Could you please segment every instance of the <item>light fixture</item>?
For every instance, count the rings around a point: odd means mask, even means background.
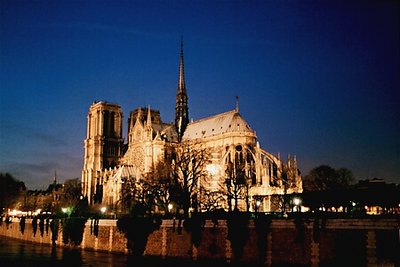
[[[168,205],[168,210],[170,213],[173,208],[173,204],[171,203],[169,204]]]

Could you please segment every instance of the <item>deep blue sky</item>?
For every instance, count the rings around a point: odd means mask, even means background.
[[[80,176],[83,162],[83,142],[86,130],[86,117],[90,104],[95,100],[107,100],[121,105],[125,116],[125,122],[130,111],[139,106],[149,106],[160,110],[164,121],[172,121],[174,117],[174,106],[178,75],[180,36],[184,36],[186,84],[188,89],[190,118],[196,119],[233,109],[236,95],[240,97],[240,112],[257,133],[261,145],[269,153],[296,154],[303,174],[321,164],[351,169],[357,179],[380,177],[389,182],[400,183],[399,6],[396,1],[320,1],[53,1],[8,1],[0,0],[0,127],[0,172],[9,172],[32,188],[45,188],[51,181],[56,169],[59,181]]]

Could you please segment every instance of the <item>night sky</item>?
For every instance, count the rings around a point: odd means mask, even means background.
[[[194,120],[230,110],[235,107],[235,96],[239,96],[239,111],[256,133],[262,148],[285,159],[288,154],[296,155],[303,176],[312,168],[324,164],[337,168],[345,167],[353,171],[356,179],[382,178],[389,182],[400,182],[399,4],[395,1],[251,1],[8,1],[0,0],[0,172],[8,172],[24,182],[31,189],[44,189],[52,181],[55,171],[60,182],[81,176],[87,111],[94,100],[104,100],[120,104],[124,113],[124,133],[129,112],[139,106],[148,106],[160,110],[163,121],[170,122],[174,119],[175,97],[177,86],[181,34],[184,40],[185,73],[189,99],[189,114]]]

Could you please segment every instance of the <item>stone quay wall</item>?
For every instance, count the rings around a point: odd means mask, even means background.
[[[181,258],[190,260],[211,260],[225,262],[237,262],[260,263],[265,266],[285,266],[289,265],[308,266],[400,266],[400,244],[399,240],[400,230],[400,219],[387,219],[373,218],[369,219],[274,219],[260,231],[251,219],[246,229],[230,234],[227,220],[212,221],[207,219],[201,227],[201,231],[196,236],[184,227],[182,221],[174,220],[163,220],[159,228],[149,234],[143,255],[154,256],[162,258]],[[124,234],[117,229],[117,220],[88,220],[85,225],[82,242],[77,247],[91,250],[118,253],[128,253],[128,242]],[[53,243],[52,233],[48,224],[35,227],[32,226],[32,219],[26,219],[23,233],[20,228],[19,219],[14,218],[11,223],[2,222],[0,226],[0,235],[32,242],[61,246],[70,246],[63,243],[61,226],[57,236]],[[232,238],[232,234],[243,238]]]

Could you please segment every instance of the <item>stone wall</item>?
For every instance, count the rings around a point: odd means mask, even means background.
[[[148,237],[144,255],[165,258],[180,258],[196,260],[208,260],[233,262],[237,261],[244,262],[263,263],[267,266],[295,265],[300,266],[364,266],[399,266],[399,220],[393,219],[307,219],[286,220],[274,219],[260,231],[251,220],[246,228],[241,233],[244,238],[243,245],[238,241],[229,239],[229,229],[227,221],[223,220],[214,221],[206,220],[200,231],[200,235],[196,237],[177,220],[164,220],[158,229],[152,232]],[[127,242],[124,234],[117,229],[116,220],[88,220],[85,226],[82,243],[79,248],[118,253],[128,253]],[[32,219],[26,219],[24,233],[21,232],[19,219],[14,218],[10,224],[3,222],[0,226],[0,235],[38,243],[52,244],[52,232],[46,224],[40,228],[38,223],[35,235],[32,226]],[[54,243],[59,246],[65,246],[62,241],[62,226]],[[235,253],[239,249],[242,253],[239,258]]]

